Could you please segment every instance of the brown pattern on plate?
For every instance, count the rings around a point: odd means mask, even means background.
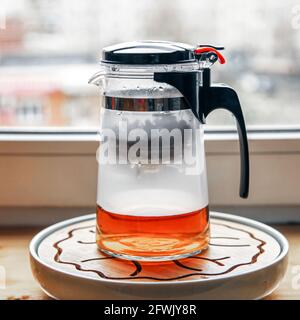
[[[233,222],[222,222],[212,218],[211,225],[211,237],[209,249],[199,255],[184,259],[165,262],[154,263],[122,260],[105,255],[98,250],[95,241],[95,226],[90,222],[82,222],[59,230],[43,240],[39,247],[39,256],[55,267],[63,268],[67,272],[93,278],[115,280],[154,281],[159,282],[164,281],[197,280],[213,278],[231,274],[239,274],[253,269],[262,266],[280,254],[280,248],[277,242],[270,236],[256,229]]]

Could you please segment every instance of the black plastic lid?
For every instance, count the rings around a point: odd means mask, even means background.
[[[131,42],[123,43],[104,48],[102,56],[102,62],[120,64],[132,64],[136,65],[147,64],[168,64],[187,63],[195,61],[194,48],[189,45],[180,43],[161,41],[139,41],[137,42]]]

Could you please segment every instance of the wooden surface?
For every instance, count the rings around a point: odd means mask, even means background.
[[[28,245],[31,239],[39,230],[21,229],[2,229],[0,232],[0,266],[4,267],[6,271],[6,289],[0,289],[0,299],[21,299],[25,300],[36,299],[49,299],[40,289],[38,285],[32,277],[29,264],[28,249]],[[286,275],[284,279],[277,290],[270,296],[266,299],[300,299],[300,253],[299,249],[300,243],[300,226],[281,226],[276,228],[286,236],[290,244],[289,267]]]

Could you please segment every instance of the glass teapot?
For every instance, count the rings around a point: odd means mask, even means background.
[[[151,261],[161,261],[179,259],[198,254],[209,246],[209,207],[205,158],[203,125],[208,114],[215,109],[223,108],[228,110],[236,117],[240,143],[241,165],[240,197],[247,198],[249,186],[249,162],[247,136],[243,115],[236,92],[225,84],[210,84],[210,66],[217,61],[226,62],[217,47],[207,46],[194,47],[185,44],[159,41],[141,41],[115,45],[104,49],[100,69],[89,81],[98,86],[101,94],[100,141],[97,157],[99,164],[97,198],[97,244],[100,250],[106,254],[125,259]]]

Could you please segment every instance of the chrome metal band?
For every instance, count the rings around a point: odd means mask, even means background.
[[[167,98],[134,98],[114,97],[110,97],[106,96],[104,106],[106,109],[124,111],[150,112],[153,111],[171,111],[184,110],[189,108],[184,98],[183,97]]]

